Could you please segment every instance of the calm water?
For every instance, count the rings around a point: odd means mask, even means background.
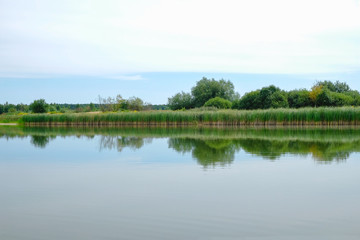
[[[110,129],[104,128],[98,129],[30,128],[0,127],[0,239],[47,239],[207,239],[291,240],[298,239],[330,240],[335,239],[360,239],[360,129],[174,129],[141,128]]]

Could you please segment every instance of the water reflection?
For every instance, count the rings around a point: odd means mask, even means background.
[[[190,153],[195,160],[205,168],[209,167],[230,165],[234,160],[237,152],[242,151],[271,160],[275,160],[286,154],[305,156],[310,156],[319,163],[339,162],[344,161],[354,152],[360,152],[360,129],[356,128],[340,128],[336,129],[332,128],[323,128],[311,129],[307,128],[255,129],[233,129],[185,128],[124,128],[120,129],[112,128],[54,128],[0,127],[0,137],[5,139],[30,137],[30,141],[32,145],[38,148],[45,148],[51,141],[57,137],[65,137],[74,136],[80,138],[84,137],[91,139],[99,135],[99,150],[115,150],[120,152],[127,148],[134,150],[140,149],[147,144],[151,144],[153,138],[168,138],[168,147],[179,153]]]
[[[101,136],[100,139],[100,151],[104,150],[105,149],[111,150],[115,149],[119,152],[120,152],[125,148],[129,148],[133,150],[139,149],[144,146],[145,143],[151,143],[152,139],[151,138],[131,137],[125,137],[119,136],[121,137],[113,136]]]
[[[48,143],[50,142],[50,138],[56,138],[54,137],[46,136],[36,135],[32,135],[31,138],[31,144],[32,144],[36,147],[41,148],[45,148]]]
[[[183,138],[170,138],[168,142],[169,147],[180,153],[184,153],[188,152],[192,153],[193,158],[196,159],[199,164],[205,167],[220,165],[221,166],[225,166],[230,164],[234,161],[236,149],[231,140],[222,139],[210,140],[206,140]]]

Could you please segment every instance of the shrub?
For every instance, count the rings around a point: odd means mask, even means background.
[[[40,100],[35,100],[34,102],[30,104],[30,110],[34,113],[46,113],[47,111],[48,105],[45,101],[44,99],[38,99]]]
[[[231,108],[232,103],[228,100],[219,97],[215,97],[207,101],[204,105],[206,107],[216,107],[220,109],[227,109]]]

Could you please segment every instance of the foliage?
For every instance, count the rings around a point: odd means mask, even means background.
[[[140,98],[136,97],[133,97],[129,98],[126,102],[128,111],[129,110],[133,110],[140,111],[144,109],[144,103]]]
[[[193,107],[193,99],[191,95],[191,94],[183,92],[179,93],[177,93],[177,94],[170,98],[168,98],[168,105],[171,110],[177,110],[185,108],[185,109],[189,109]]]
[[[289,107],[287,97],[285,92],[281,91],[276,91],[270,95],[269,99],[270,105],[269,107],[272,108],[287,108]]]
[[[257,109],[280,108],[286,108],[289,106],[286,93],[273,85],[270,85],[259,90],[250,92],[244,95],[239,101],[235,101],[232,108],[239,109]]]
[[[240,100],[235,101],[234,105],[233,103],[233,108],[238,109],[245,109],[249,110],[252,109],[256,109],[261,108],[260,97],[260,90],[256,90],[258,91],[253,91],[245,94]]]
[[[204,105],[209,99],[216,97],[220,97],[231,101],[235,99],[236,95],[234,91],[234,86],[232,82],[221,79],[218,82],[214,79],[208,79],[204,77],[203,78],[195,84],[197,85],[193,87],[191,91],[194,101],[194,106],[196,107],[200,107]]]
[[[219,97],[215,97],[207,101],[204,105],[206,107],[215,107],[221,109],[230,109],[232,105],[232,103],[228,100]]]
[[[354,101],[355,99],[350,96],[343,93],[333,92],[330,93],[331,97],[331,105],[334,106],[340,107],[341,106],[349,106],[354,105],[355,101]]]
[[[46,103],[44,99],[38,99],[40,100],[35,100],[34,102],[30,104],[30,110],[34,113],[46,113],[48,108],[48,104]]]
[[[314,87],[318,87],[320,86],[323,88],[327,88],[329,91],[339,93],[345,93],[350,91],[350,87],[344,82],[341,82],[337,81],[334,83],[330,81],[324,80],[326,81],[318,81],[314,86]]]
[[[321,92],[323,87],[322,85],[315,85],[315,87],[314,85],[309,93],[309,96],[314,105],[316,106],[318,96]]]
[[[114,113],[104,114],[56,114],[52,115],[48,114],[40,114],[24,115],[21,120],[25,123],[35,123],[75,125],[92,125],[90,126],[109,125],[138,124],[147,125],[151,124],[168,125],[194,125],[198,124],[213,125],[232,125],[236,126],[243,125],[333,125],[344,125],[349,124],[356,125],[360,124],[360,107],[351,107],[325,108],[321,107],[317,108],[285,109],[281,108],[275,109],[242,111],[234,110],[202,111],[157,111],[135,112]]]
[[[310,97],[310,92],[305,89],[302,89],[298,90],[293,90],[288,92],[288,103],[290,108],[294,108],[309,107],[313,105],[312,101]]]

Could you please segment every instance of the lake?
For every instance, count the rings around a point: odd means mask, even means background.
[[[333,240],[360,239],[360,128],[59,128],[40,128],[0,126],[0,239],[12,240],[25,239],[33,240],[66,239],[204,239],[295,240],[299,239]]]

